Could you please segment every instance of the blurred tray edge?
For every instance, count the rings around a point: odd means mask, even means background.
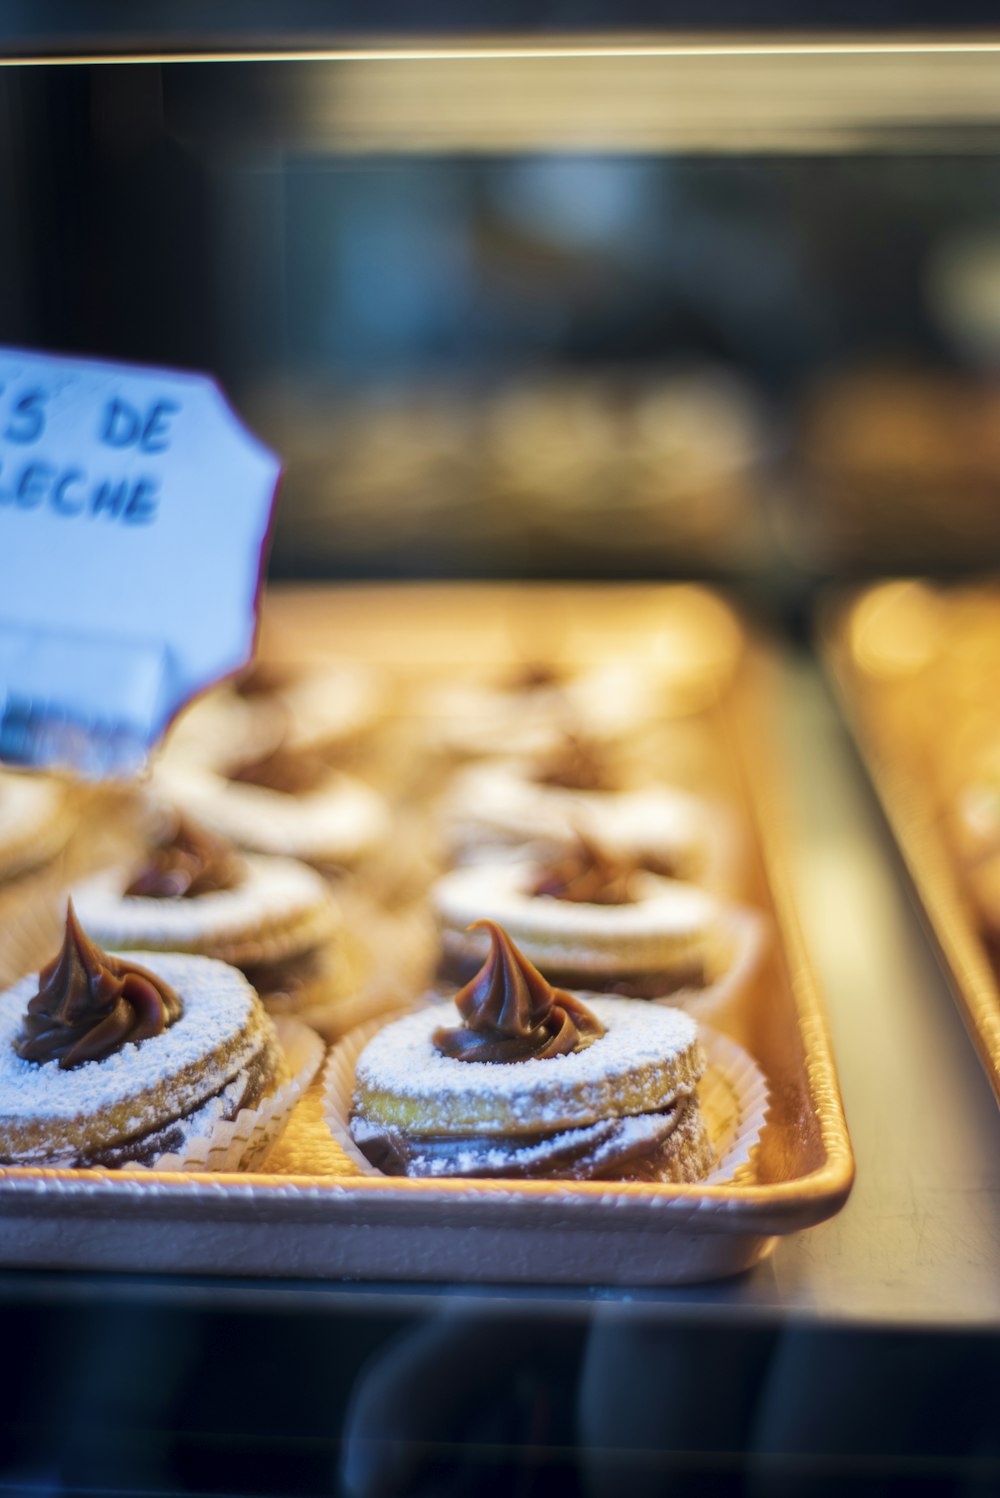
[[[825,670],[896,845],[927,934],[938,957],[968,1033],[1000,1106],[1000,987],[969,909],[956,884],[954,864],[931,813],[923,822],[911,809],[922,807],[932,812],[919,779],[890,760],[892,729],[866,704],[848,638],[850,619],[857,608],[880,584],[832,596],[820,606],[818,636]]]

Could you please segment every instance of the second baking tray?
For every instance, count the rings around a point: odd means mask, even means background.
[[[715,790],[728,798],[749,833],[743,896],[769,916],[773,937],[758,975],[720,1026],[758,1060],[770,1085],[770,1109],[758,1150],[737,1181],[719,1185],[640,1185],[617,1183],[436,1181],[358,1176],[324,1129],[317,1090],[302,1102],[266,1173],[234,1176],[24,1169],[0,1170],[0,1257],[9,1265],[212,1273],[444,1281],[655,1285],[712,1279],[744,1270],[767,1256],[780,1235],[809,1227],[838,1211],[852,1186],[853,1162],[822,1005],[801,936],[790,880],[781,802],[779,747],[769,739],[776,680],[767,652],[748,643],[737,620],[720,601],[696,588],[511,588],[467,587],[298,590],[270,596],[265,640],[271,651],[296,659],[348,654],[386,665],[397,673],[439,671],[448,662],[515,658],[526,642],[558,639],[562,656],[590,661],[611,649],[649,650],[676,659],[675,720],[664,735],[681,759],[708,748]]]
[[[997,1099],[1000,1104],[1000,983],[949,837],[933,745],[953,729],[956,715],[969,712],[968,693],[956,688],[955,676],[968,677],[969,657],[987,630],[996,641],[1000,617],[1000,592],[972,586],[939,592],[914,580],[878,584],[828,606],[821,620],[821,643],[827,668],[896,842],[967,1029]],[[995,684],[990,682],[985,708],[995,712]]]

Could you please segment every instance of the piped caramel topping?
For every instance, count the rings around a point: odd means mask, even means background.
[[[130,1043],[136,1044],[161,1033],[181,1015],[181,998],[168,984],[147,969],[103,952],[81,929],[70,900],[67,906],[66,927],[62,949],[39,973],[39,990],[28,1004],[15,1050],[22,1059],[40,1064],[58,1059],[60,1069],[69,1069],[88,1061],[103,1059]]]
[[[548,662],[526,660],[514,669],[506,679],[504,684],[512,691],[531,692],[546,690],[564,685],[567,674],[561,669]]]
[[[286,665],[272,661],[258,659],[234,681],[235,690],[242,698],[253,698],[277,693],[290,686],[296,680],[296,673]]]
[[[658,853],[650,850],[646,850],[637,856],[635,863],[635,868],[665,879],[676,879],[684,877],[678,868],[676,860],[666,853]]]
[[[631,887],[637,864],[611,857],[584,835],[578,833],[576,844],[544,870],[531,889],[532,894],[571,902],[601,905],[622,905],[634,902]]]
[[[553,787],[581,791],[611,791],[619,788],[605,757],[591,745],[571,734],[567,734],[557,750],[539,766],[532,777],[536,783]]]
[[[604,1027],[583,1003],[567,992],[553,988],[515,946],[506,932],[492,921],[480,919],[468,929],[484,928],[490,933],[491,951],[479,973],[455,995],[454,1001],[465,1021],[462,1027],[437,1029],[432,1037],[439,1053],[457,1060],[506,1063],[548,1058],[580,1051],[604,1034]]]
[[[227,773],[230,780],[290,795],[308,794],[319,789],[330,773],[329,767],[317,756],[280,745],[264,757],[239,765]]]
[[[170,837],[153,849],[146,864],[124,892],[127,897],[163,899],[192,898],[238,887],[243,877],[243,864],[238,854],[226,841],[212,834],[185,815],[180,815]]]

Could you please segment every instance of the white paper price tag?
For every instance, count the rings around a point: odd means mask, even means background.
[[[206,376],[0,349],[0,759],[21,764],[69,766],[92,776],[137,770],[178,709],[196,692],[243,664],[252,654],[260,576],[281,463],[241,425],[214,381]]]

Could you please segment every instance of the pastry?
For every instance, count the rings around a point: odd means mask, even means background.
[[[340,929],[339,909],[325,881],[315,870],[295,860],[256,854],[241,854],[226,841],[202,829],[191,818],[181,816],[159,837],[139,868],[116,867],[96,873],[75,887],[73,896],[82,923],[98,942],[118,948],[198,953],[240,967],[270,1009],[292,1012],[325,1002],[336,958],[328,948]]]
[[[264,707],[250,699],[242,697],[228,681],[215,686],[199,696],[182,711],[171,725],[161,752],[160,763],[166,765],[191,765],[220,770],[235,751],[247,759],[264,756],[280,744],[287,730],[287,716],[282,708]]]
[[[332,769],[317,758],[282,744],[262,757],[228,764],[224,772],[200,766],[161,762],[155,779],[162,796],[212,829],[253,851],[297,858],[324,867],[352,866],[380,846],[388,835],[390,820],[387,805],[379,794],[359,780]]]
[[[138,865],[104,870],[87,878],[74,888],[74,898],[82,920],[97,940],[119,946],[199,953],[243,967],[250,963],[278,960],[318,945],[337,929],[337,908],[327,885],[313,869],[292,859],[240,853],[222,839],[201,829],[190,817],[180,816]]]
[[[989,564],[996,556],[998,485],[997,421],[1000,416],[1000,389],[994,379],[975,379],[946,370],[885,366],[854,369],[822,381],[803,399],[792,457],[797,472],[789,488],[795,502],[788,529],[791,540],[834,566],[855,562],[869,569],[890,568],[894,572]]]
[[[286,1080],[286,1064],[272,1024],[250,985],[238,971],[219,962],[191,955],[135,952],[122,956],[102,952],[85,934],[69,904],[62,950],[36,977],[27,977],[0,997],[0,1163],[116,1167],[130,1163],[149,1163],[164,1152],[181,1149],[242,1109],[255,1107]]]
[[[500,743],[512,754],[544,753],[558,743],[569,721],[569,711],[561,686],[561,674],[548,669],[537,670],[530,667],[505,681],[460,680],[435,683],[426,687],[416,706],[426,725],[426,734],[434,748],[459,758],[494,756]]]
[[[263,659],[235,681],[235,692],[246,702],[264,711],[277,709],[285,722],[284,743],[294,749],[327,756],[354,744],[377,724],[384,706],[385,688],[375,669],[358,662],[344,661],[310,669]]]
[[[555,861],[482,864],[455,869],[434,884],[431,899],[440,928],[443,954],[442,977],[464,983],[482,962],[489,945],[486,930],[474,924],[482,915],[504,927],[528,959],[542,967],[550,981],[569,987],[618,993],[637,998],[658,998],[683,989],[702,989],[723,974],[733,959],[734,934],[725,906],[711,894],[693,885],[665,878],[606,857],[584,841]]]
[[[441,817],[445,847],[454,862],[496,858],[496,848],[512,848],[544,857],[560,853],[581,834],[609,855],[632,860],[656,872],[725,890],[734,881],[734,836],[728,820],[718,807],[693,793],[655,783],[623,790],[609,790],[576,774],[577,784],[557,783],[546,760],[525,767],[513,761],[499,760],[468,767],[456,775],[442,800]]]
[[[554,989],[515,947],[501,927],[486,921],[491,950],[479,974],[448,1003],[435,1003],[381,1029],[359,1056],[350,1125],[353,1139],[371,1162],[388,1174],[660,1181],[699,1180],[713,1165],[713,1154],[695,1090],[704,1066],[694,1020],[678,1010]]]
[[[496,756],[498,744],[510,755],[545,755],[557,753],[567,735],[599,745],[620,745],[649,721],[656,711],[655,694],[650,691],[649,671],[640,671],[628,661],[611,660],[582,671],[545,662],[527,661],[496,681],[457,681],[426,688],[420,705],[435,744],[455,755],[475,758]]]
[[[0,770],[0,878],[12,877],[37,867],[52,858],[65,845],[68,829],[64,793],[56,782],[42,776]]]
[[[182,714],[172,728],[165,751],[170,759],[221,768],[232,758],[234,745],[245,761],[264,757],[283,743],[292,749],[327,755],[353,746],[380,720],[386,692],[376,671],[358,662],[346,661],[314,669],[259,658],[247,671],[207,692]]]

